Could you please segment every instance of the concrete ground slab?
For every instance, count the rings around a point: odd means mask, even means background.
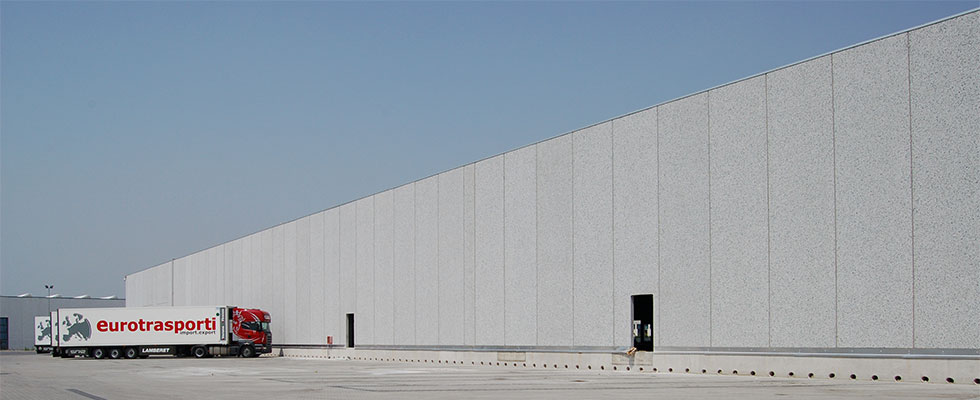
[[[0,399],[135,399],[184,398],[232,399],[253,398],[300,399],[312,398],[403,399],[444,399],[465,397],[469,399],[516,398],[531,399],[706,398],[749,399],[784,397],[807,399],[870,398],[902,398],[971,399],[980,398],[980,386],[968,385],[817,380],[801,378],[726,376],[671,373],[549,369],[503,368],[485,366],[282,357],[193,359],[187,358],[153,358],[142,360],[61,359],[27,352],[1,352],[0,357]]]

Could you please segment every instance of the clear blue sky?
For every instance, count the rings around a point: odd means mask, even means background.
[[[697,91],[977,7],[978,1],[954,2],[494,3],[160,2],[3,2],[0,10],[0,294],[44,293],[43,284],[54,284],[59,294],[123,295],[123,275],[314,212],[473,161]]]

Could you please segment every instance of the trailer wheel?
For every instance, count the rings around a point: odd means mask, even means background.
[[[126,359],[134,359],[136,358],[140,355],[135,347],[129,347],[125,349],[125,354],[124,354]]]
[[[110,349],[108,354],[111,359],[118,359],[122,357],[122,351],[118,348],[114,348]]]
[[[255,356],[255,352],[254,348],[250,345],[244,345],[240,350],[240,356],[244,358],[250,358]]]
[[[192,354],[197,358],[205,358],[209,355],[206,347],[202,346],[195,346],[192,350]]]
[[[105,350],[102,348],[94,348],[91,353],[93,358],[98,359],[104,359],[106,355]]]

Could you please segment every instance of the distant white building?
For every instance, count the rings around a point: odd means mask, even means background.
[[[33,349],[34,343],[34,317],[48,315],[50,310],[61,308],[86,308],[119,307],[125,306],[125,299],[112,298],[90,298],[86,295],[73,297],[65,297],[57,295],[35,297],[28,294],[13,296],[0,296],[0,350],[16,350]]]

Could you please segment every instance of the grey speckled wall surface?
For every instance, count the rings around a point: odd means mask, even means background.
[[[724,85],[428,177],[129,275],[126,282],[128,306],[221,303],[269,308],[278,339],[284,343],[323,344],[329,334],[340,344],[346,339],[346,313],[355,313],[357,345],[422,347],[515,346],[612,349],[630,346],[630,295],[654,294],[655,345],[662,350],[808,351],[979,354],[980,346],[980,202],[980,12],[975,11]]]

